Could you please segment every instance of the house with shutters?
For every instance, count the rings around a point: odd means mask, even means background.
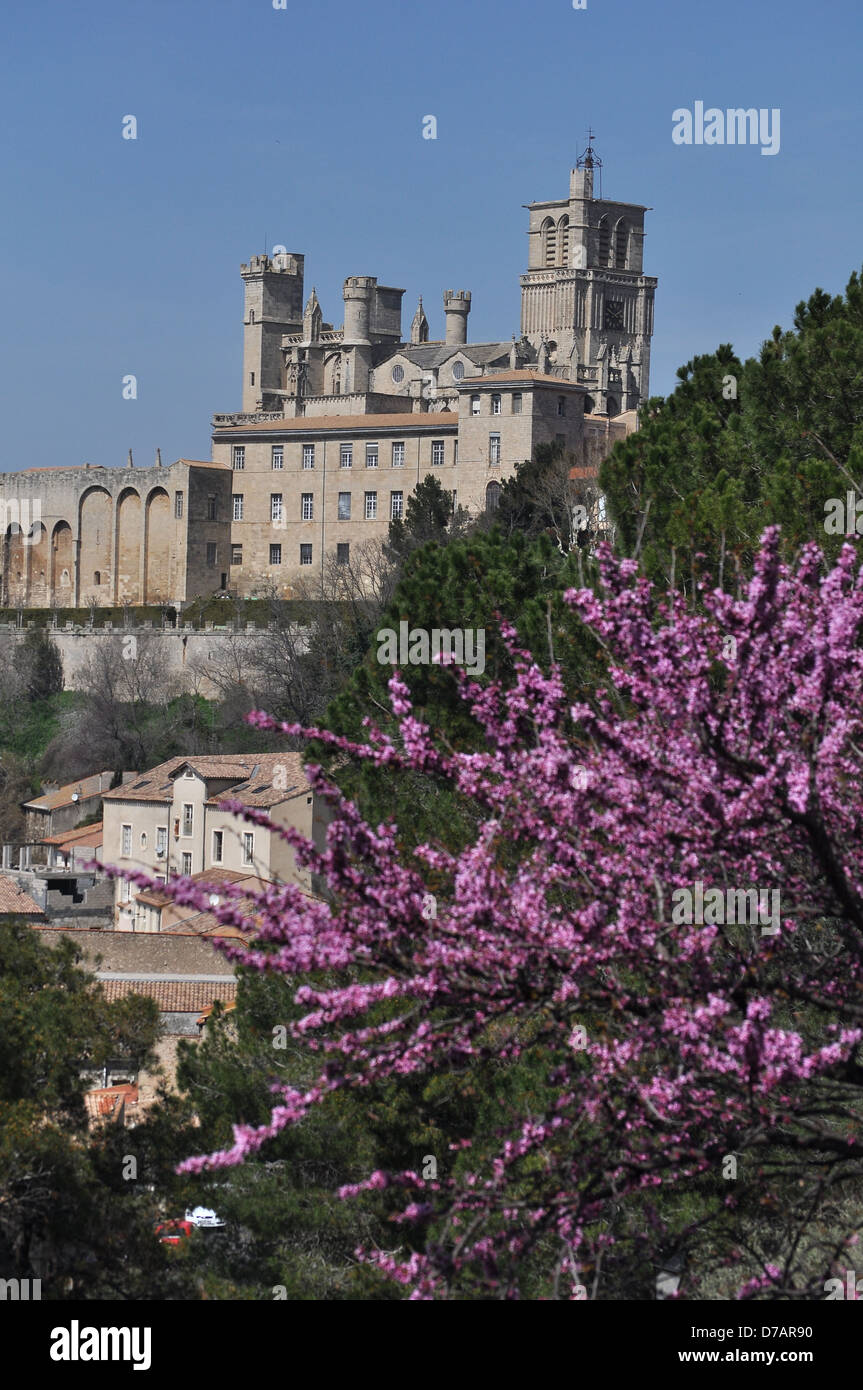
[[[282,752],[210,756],[176,757],[141,774],[135,780],[104,794],[102,863],[145,872],[161,883],[177,877],[205,876],[206,871],[229,871],[243,878],[294,883],[313,893],[320,888],[309,871],[297,865],[294,852],[275,830],[246,822],[238,813],[221,806],[228,797],[244,806],[266,811],[275,825],[297,829],[323,850],[329,811],[307,783],[299,753]],[[142,913],[136,900],[141,890],[126,879],[115,880],[114,925],[117,930],[159,931],[162,912]]]

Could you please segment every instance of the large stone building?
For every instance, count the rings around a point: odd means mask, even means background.
[[[290,596],[299,580],[321,572],[328,559],[349,563],[352,547],[385,535],[390,520],[402,514],[411,491],[426,475],[436,475],[458,504],[471,511],[494,510],[501,482],[542,443],[557,441],[575,456],[575,476],[589,479],[615,440],[635,427],[637,406],[648,397],[655,278],[643,275],[644,207],[593,196],[597,163],[590,145],[570,174],[568,198],[529,204],[529,263],[521,279],[520,332],[500,341],[471,343],[467,334],[472,295],[463,289],[443,292],[444,337],[434,342],[421,298],[407,339],[402,338],[402,289],[381,285],[374,276],[352,276],[344,281],[344,322],[338,330],[324,320],[315,289],[305,298],[303,256],[278,247],[272,256],[255,255],[241,269],[245,289],[242,411],[214,416],[212,463],[180,460],[168,468],[120,469],[60,467],[0,476],[0,506],[4,507],[0,606],[76,606],[182,602],[225,590],[247,597],[268,593]]]
[[[472,343],[468,340],[469,290],[443,292],[444,338],[433,342],[421,298],[406,342],[402,339],[402,289],[380,285],[374,276],[352,276],[344,281],[344,324],[339,330],[326,322],[314,287],[304,305],[304,256],[277,247],[273,256],[256,255],[240,268],[245,288],[242,412],[214,416],[213,458],[232,470],[230,587],[244,596],[270,591],[289,595],[297,580],[321,568],[329,556],[348,563],[352,547],[382,536],[418,482],[433,473],[458,503],[473,512],[494,508],[501,481],[542,442],[560,442],[577,457],[582,473],[591,473],[616,439],[635,427],[637,406],[648,397],[655,278],[643,275],[644,206],[594,197],[595,154],[590,146],[571,173],[568,198],[529,204],[529,266],[521,278],[521,332],[503,341]]]

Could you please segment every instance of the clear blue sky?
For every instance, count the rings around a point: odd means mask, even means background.
[[[2,471],[48,464],[122,464],[131,445],[137,464],[150,463],[158,443],[165,463],[179,456],[208,458],[210,415],[240,408],[242,259],[277,242],[306,255],[306,291],[315,283],[326,318],[341,325],[343,277],[363,273],[406,288],[404,330],[422,292],[434,337],[442,336],[441,290],[472,289],[471,339],[508,338],[519,325],[519,277],[526,263],[526,201],[567,196],[568,175],[592,122],[604,163],[604,195],[649,205],[644,270],[658,276],[651,390],[665,395],[680,363],[727,340],[746,356],[817,286],[838,293],[863,260],[861,155],[860,0],[656,0],[592,0],[579,12],[569,0],[366,0],[287,0],[287,10],[273,10],[272,0],[8,1],[0,25],[2,325]],[[770,158],[755,147],[680,147],[671,142],[672,111],[700,100],[717,107],[781,108],[781,150]],[[122,400],[121,378],[137,375],[138,400]],[[121,139],[122,117],[137,116],[138,140]],[[437,141],[420,138],[426,114],[438,117]]]

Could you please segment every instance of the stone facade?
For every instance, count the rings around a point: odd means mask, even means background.
[[[218,805],[226,797],[266,811],[275,824],[299,830],[323,850],[328,811],[305,781],[300,754],[288,752],[171,759],[103,797],[103,862],[122,868],[145,872],[158,881],[178,875],[188,877],[212,868],[257,875],[264,879],[296,883],[313,892],[317,887],[309,870],[298,868],[293,851],[276,832],[261,825],[251,825]],[[134,903],[136,889],[127,879],[117,879],[114,904],[117,929],[133,931],[141,920]]]
[[[44,468],[0,475],[0,507],[2,514],[2,573],[0,577],[0,606],[51,607],[115,606],[121,604],[180,604],[199,594],[209,594],[225,586],[230,568],[229,473],[212,462],[180,460],[167,467],[105,469],[97,466]]]
[[[568,198],[529,205],[529,265],[521,280],[521,333],[496,342],[469,343],[470,290],[443,291],[444,339],[434,342],[421,298],[406,342],[401,329],[402,290],[379,285],[374,276],[352,276],[344,281],[344,324],[340,330],[325,322],[314,287],[303,308],[305,257],[278,247],[273,257],[258,255],[240,268],[245,286],[242,413],[214,416],[213,458],[233,471],[230,589],[245,597],[268,592],[290,597],[298,580],[320,571],[330,556],[347,563],[353,546],[382,535],[419,481],[433,473],[458,503],[474,513],[494,506],[500,482],[541,443],[560,440],[592,476],[615,440],[636,427],[636,407],[648,397],[655,278],[643,275],[644,206],[594,197],[594,153],[590,146],[571,173]]]

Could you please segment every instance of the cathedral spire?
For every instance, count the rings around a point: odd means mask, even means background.
[[[410,336],[410,342],[414,345],[428,342],[429,334],[429,324],[423,308],[422,296],[420,295],[416,312],[411,325]]]

